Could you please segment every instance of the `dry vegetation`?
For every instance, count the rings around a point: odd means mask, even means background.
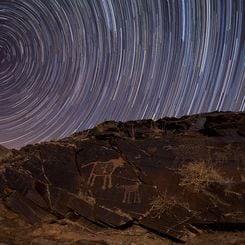
[[[165,193],[159,193],[157,197],[151,202],[151,207],[150,211],[151,211],[153,219],[154,218],[162,218],[160,217],[164,214],[169,214],[173,207],[177,205],[176,200],[167,196],[167,192],[163,192]]]
[[[218,182],[225,182],[225,180],[223,176],[210,164],[204,161],[200,161],[198,162],[192,162],[182,166],[183,167],[179,169],[179,172],[182,177],[180,181],[179,185],[189,189],[190,190],[194,192],[200,192],[206,189],[211,183]]]

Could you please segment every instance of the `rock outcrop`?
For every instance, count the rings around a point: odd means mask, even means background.
[[[1,145],[0,146],[0,161],[4,161],[2,160],[9,158],[12,154],[11,150],[10,150],[5,147]]]
[[[166,118],[155,121],[149,120],[122,122],[105,122],[94,128],[57,141],[46,142],[34,145],[29,145],[19,150],[12,150],[11,156],[2,158],[0,165],[0,198],[3,205],[21,216],[31,225],[37,227],[58,222],[67,222],[92,230],[109,229],[126,230],[132,227],[137,226],[158,236],[167,237],[176,241],[186,241],[198,234],[204,229],[221,230],[245,230],[245,113],[216,112],[183,117],[179,119],[171,118]]]

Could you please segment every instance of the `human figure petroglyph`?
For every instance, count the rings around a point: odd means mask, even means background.
[[[202,147],[193,145],[194,146],[189,147],[185,145],[180,145],[176,146],[169,145],[164,147],[164,149],[168,151],[170,150],[173,151],[173,152],[175,156],[175,162],[180,163],[184,163],[187,159],[188,161],[193,160],[200,159],[200,150],[201,148]]]
[[[119,159],[112,159],[108,161],[103,162],[97,161],[96,162],[92,162],[82,167],[83,168],[88,166],[92,166],[92,169],[89,176],[87,183],[88,186],[94,186],[96,178],[98,177],[102,177],[103,178],[103,182],[102,189],[105,189],[110,188],[113,186],[112,183],[112,176],[114,172],[117,168],[122,167],[124,164],[124,160],[121,158],[117,158]]]
[[[211,157],[212,161],[219,162],[224,162],[228,161],[228,160],[231,155],[230,156],[231,149],[231,145],[229,144],[227,145],[226,145],[222,147],[208,146],[208,151]]]
[[[136,183],[129,185],[121,185],[120,188],[123,188],[124,192],[123,201],[121,202],[125,203],[141,203],[141,199],[140,195],[139,188],[141,184],[140,182],[136,182]],[[132,199],[132,202],[131,201]]]
[[[224,162],[228,161],[228,156],[226,152],[224,151],[217,151],[213,153],[214,161],[219,162]]]
[[[232,158],[233,156],[231,154],[232,151],[231,146],[229,143],[228,145],[222,146],[207,146],[208,150],[208,154],[210,155],[210,160],[213,162],[224,162],[228,161],[230,157]]]
[[[245,150],[245,147],[239,146],[235,147],[234,148],[234,152],[233,156],[235,161],[239,163],[240,167],[243,168],[245,167],[245,158],[244,154]]]

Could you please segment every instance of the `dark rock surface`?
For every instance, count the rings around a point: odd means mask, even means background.
[[[161,240],[161,236],[170,238],[176,241],[188,241],[204,230],[244,231],[245,225],[245,113],[216,112],[183,117],[179,119],[171,118],[166,118],[155,121],[149,120],[122,122],[105,122],[90,130],[75,134],[70,137],[59,140],[23,147],[20,151],[12,150],[7,157],[0,158],[0,204],[18,214],[23,221],[29,223],[31,228],[63,222],[94,231],[116,229],[124,232],[135,226],[152,234]],[[97,244],[107,244],[108,240],[101,239]],[[90,239],[93,244],[92,238],[76,244],[84,244]]]

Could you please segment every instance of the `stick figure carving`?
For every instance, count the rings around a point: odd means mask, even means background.
[[[196,160],[200,158],[200,151],[201,147],[200,146],[196,146],[192,145],[191,147],[184,145],[180,145],[176,146],[169,145],[164,147],[164,149],[168,151],[170,150],[173,151],[175,159],[173,160],[177,163],[181,163],[179,164],[185,163],[188,159],[188,161],[192,160]]]
[[[97,162],[92,162],[82,167],[83,168],[84,167],[91,166],[92,164],[92,169],[89,176],[87,183],[87,185],[92,186],[94,186],[96,178],[98,177],[102,177],[103,178],[103,182],[102,189],[106,190],[104,189],[110,188],[113,186],[112,183],[112,176],[114,172],[117,168],[122,167],[124,164],[124,162],[122,158],[117,158],[119,159],[112,159],[108,161],[103,162],[95,161]]]
[[[124,189],[123,203],[141,203],[141,199],[139,191],[139,187],[141,183],[139,182],[134,183],[136,184],[128,185],[122,185],[119,187]]]

